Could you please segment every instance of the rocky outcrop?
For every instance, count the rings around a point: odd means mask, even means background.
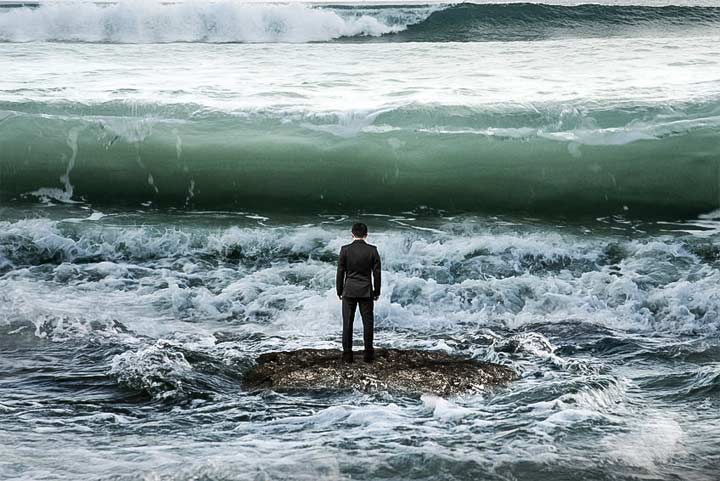
[[[362,353],[355,353],[355,362],[347,365],[341,361],[341,352],[337,350],[303,349],[295,351],[265,353],[259,356],[256,365],[245,375],[245,383],[248,388],[265,388],[279,390],[301,390],[305,391],[334,390],[384,391],[401,394],[413,394],[432,393],[445,396],[482,391],[489,386],[507,383],[517,377],[514,371],[505,366],[462,358],[439,352],[416,350],[376,349],[374,362],[369,364],[362,362]]]

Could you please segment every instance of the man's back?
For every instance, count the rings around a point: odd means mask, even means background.
[[[337,296],[357,298],[369,298],[379,296],[381,283],[380,273],[381,267],[379,254],[376,247],[358,239],[349,244],[345,245],[341,248],[336,280]]]
[[[363,341],[365,349],[363,356],[364,362],[372,362],[374,355],[373,341],[374,337],[374,302],[380,296],[381,282],[381,268],[380,257],[376,247],[366,243],[368,232],[367,226],[362,223],[354,223],[352,229],[353,243],[342,246],[340,251],[336,279],[336,286],[337,294],[342,302],[343,332],[342,340],[343,352],[342,358],[344,362],[353,362],[352,339],[353,325],[356,309],[359,306],[363,322]]]

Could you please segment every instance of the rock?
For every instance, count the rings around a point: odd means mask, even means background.
[[[517,378],[516,373],[508,367],[453,356],[440,352],[417,350],[376,349],[374,362],[369,364],[362,362],[362,352],[355,352],[355,362],[351,364],[341,363],[341,351],[328,349],[303,349],[295,351],[265,353],[259,356],[256,364],[245,376],[245,386],[251,389],[268,388],[279,390],[301,390],[305,391],[336,390],[385,391],[398,394],[415,394],[432,393],[444,396],[482,391],[488,386],[506,383]]]

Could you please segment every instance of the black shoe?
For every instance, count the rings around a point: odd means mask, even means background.
[[[354,362],[353,357],[353,353],[351,352],[343,352],[342,357],[342,361],[345,363],[352,363]]]
[[[363,354],[363,361],[366,363],[370,363],[374,361],[375,357],[375,355],[374,350],[365,350]]]

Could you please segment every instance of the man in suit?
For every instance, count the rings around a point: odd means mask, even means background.
[[[374,332],[374,302],[380,297],[381,281],[381,265],[380,256],[376,247],[367,243],[368,228],[364,223],[355,223],[352,227],[353,242],[343,246],[340,251],[336,280],[337,294],[342,303],[343,329],[342,342],[343,352],[342,361],[349,363],[353,362],[352,342],[353,330],[353,325],[356,309],[359,305],[363,325],[364,354],[362,359],[366,362],[372,362],[374,358],[373,338]]]

